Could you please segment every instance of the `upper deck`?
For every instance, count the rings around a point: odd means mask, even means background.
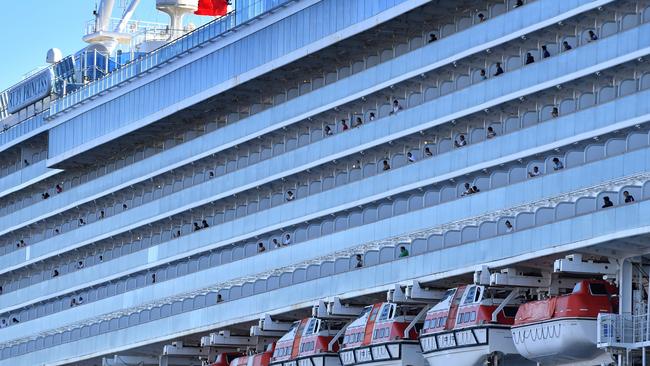
[[[152,51],[123,64],[116,64],[114,69],[97,79],[70,90],[60,89],[50,94],[43,90],[38,92],[44,96],[33,100],[12,101],[11,92],[22,91],[19,87],[28,88],[30,83],[42,76],[43,71],[51,73],[56,78],[62,77],[55,71],[60,67],[59,63],[26,78],[0,93],[0,124],[4,127],[0,131],[0,152],[9,147],[48,129],[55,124],[50,124],[44,129],[45,122],[50,121],[60,114],[107,93],[161,67],[218,39],[231,36],[242,28],[264,17],[276,12],[298,0],[235,0],[235,10],[175,39]]]

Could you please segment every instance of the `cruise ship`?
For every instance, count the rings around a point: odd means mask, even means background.
[[[135,20],[140,1],[101,0],[90,21],[76,18],[85,47],[68,56],[53,48],[44,56],[48,64],[0,94],[0,366],[80,365],[86,366],[401,366],[646,365],[650,340],[650,110],[650,0],[220,0],[156,0],[157,9],[169,15],[169,22],[157,23]],[[206,24],[193,27],[187,14],[205,15]]]

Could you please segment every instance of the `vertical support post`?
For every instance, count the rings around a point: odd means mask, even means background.
[[[646,347],[642,347],[642,366],[646,366]]]
[[[642,341],[646,342],[650,340],[650,274],[648,277],[648,287],[647,291],[648,297],[646,300],[647,304],[645,319],[646,329],[645,339]],[[645,361],[645,346],[644,348],[643,358]],[[645,362],[644,365],[645,366]]]
[[[624,314],[631,314],[632,310],[632,285],[633,267],[628,257],[620,260],[618,277],[619,297],[619,313],[620,317],[618,322],[621,340],[626,343],[625,337],[624,325]],[[625,355],[619,353],[618,360],[618,365],[623,366],[627,359],[627,351]]]
[[[631,314],[632,310],[632,284],[633,268],[631,262],[627,259],[623,259],[619,269],[619,299],[620,303],[619,306],[619,312],[622,316],[622,314]]]

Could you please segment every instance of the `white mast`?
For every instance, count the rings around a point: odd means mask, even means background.
[[[111,17],[116,0],[100,0],[99,7],[96,16],[94,30],[83,37],[83,40],[93,46],[104,46],[98,48],[105,48],[105,52],[112,53],[119,43],[129,43],[131,36],[128,32],[124,32],[126,25],[132,16],[138,5],[141,0],[131,0],[115,29],[111,29]]]
[[[114,31],[119,33],[123,33],[127,23],[129,22],[132,17],[132,16],[140,2],[140,0],[132,0],[128,7],[126,8],[118,25]]]

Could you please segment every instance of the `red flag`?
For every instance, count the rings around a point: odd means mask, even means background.
[[[199,0],[198,5],[198,9],[193,13],[197,15],[212,16],[222,16],[228,13],[227,12],[228,0]]]

